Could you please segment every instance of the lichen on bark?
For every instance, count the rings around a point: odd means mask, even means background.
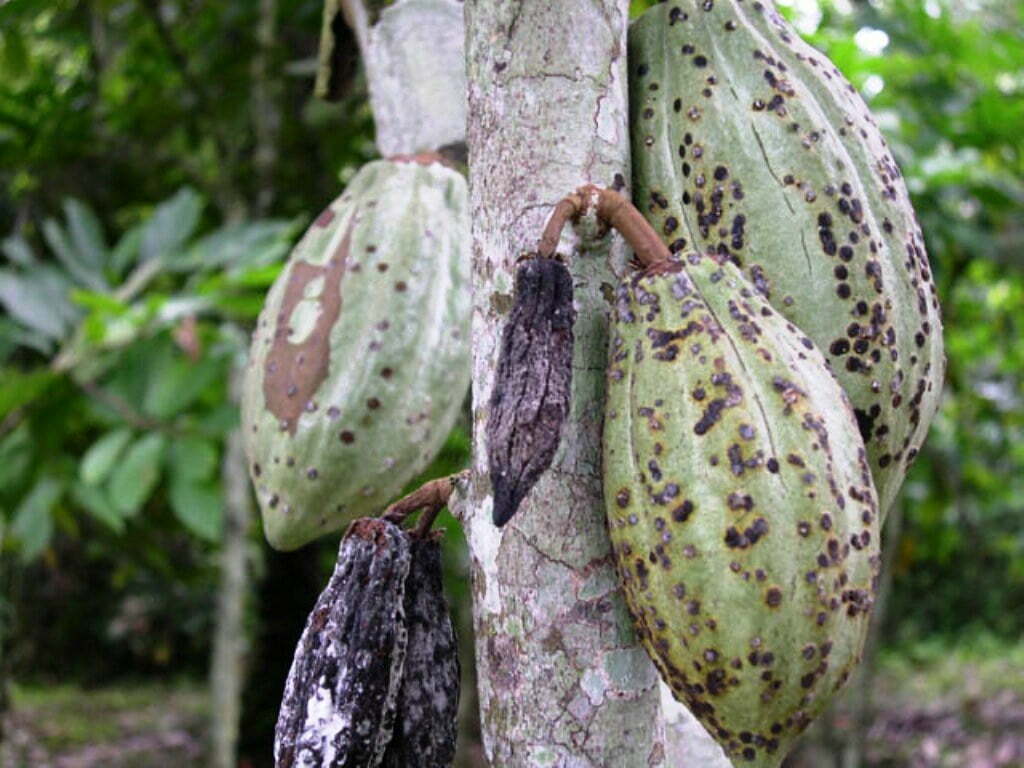
[[[513,273],[518,256],[534,249],[552,205],[586,181],[610,187],[629,173],[625,65],[626,2],[579,2],[574,0],[557,4],[485,1],[466,3],[470,171],[474,248],[474,416],[473,483],[462,510],[472,561],[477,658],[485,753],[494,766],[664,766],[656,673],[633,637],[611,561],[600,491],[600,436],[608,306],[602,286],[612,286],[626,259],[620,240],[582,253],[574,233],[567,231],[561,241],[573,275],[577,316],[573,362],[572,406],[552,468],[542,476],[512,522],[499,532],[492,523],[485,433],[498,344],[511,301]]]

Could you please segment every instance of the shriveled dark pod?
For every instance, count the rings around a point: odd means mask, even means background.
[[[559,443],[561,427],[569,411],[574,317],[571,275],[562,261],[551,258],[532,258],[522,262],[516,272],[514,305],[503,331],[487,429],[490,473],[493,491],[493,521],[501,527],[513,516],[523,499],[550,464]]]
[[[407,643],[404,609],[406,583],[412,557],[409,537],[394,524],[378,519],[359,519],[350,526],[342,541],[335,571],[307,621],[290,670],[275,731],[274,755],[276,767],[311,766],[338,768],[372,768],[380,765],[392,732]]]
[[[399,693],[393,735],[382,764],[383,768],[449,768],[455,756],[459,694],[459,667],[455,634],[442,586],[439,532],[423,538],[412,536],[412,561],[405,590],[405,613],[408,636],[402,686]]]

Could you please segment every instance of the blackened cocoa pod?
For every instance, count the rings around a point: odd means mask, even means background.
[[[566,266],[556,259],[532,258],[522,262],[516,272],[514,305],[503,331],[487,429],[489,467],[493,491],[493,521],[499,528],[513,516],[521,502],[551,462],[559,443],[561,427],[569,411],[574,317],[571,276]]]
[[[423,538],[414,538],[411,545],[412,561],[406,584],[404,604],[408,637],[402,685],[399,694],[393,735],[382,764],[382,768],[449,768],[455,757],[460,673],[455,634],[442,586],[439,534]]]
[[[310,765],[337,768],[373,768],[379,766],[391,737],[398,694],[401,684],[407,639],[404,610],[405,589],[411,561],[410,538],[395,525],[380,519],[359,519],[350,526],[342,540],[334,573],[307,621],[290,670],[275,732],[274,756],[276,768]]]

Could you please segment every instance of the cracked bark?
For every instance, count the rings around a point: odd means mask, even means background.
[[[569,256],[577,307],[571,409],[551,470],[543,475],[511,522],[499,532],[492,523],[485,434],[501,331],[510,308],[516,258],[534,249],[552,205],[586,181],[611,187],[617,175],[629,175],[625,68],[626,2],[568,0],[553,4],[478,0],[466,3],[470,170],[474,268],[474,425],[473,478],[461,512],[471,550],[479,691],[485,753],[494,766],[665,766],[656,672],[634,638],[618,587],[606,532],[600,482],[600,445],[608,307],[601,291],[624,269],[625,250],[619,238],[581,250],[579,238],[567,229],[560,252]]]

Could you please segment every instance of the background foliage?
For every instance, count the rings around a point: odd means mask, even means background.
[[[202,673],[207,662],[221,523],[221,463],[225,437],[238,421],[229,386],[265,292],[297,234],[374,152],[365,88],[354,70],[341,104],[323,105],[310,97],[321,4],[316,0],[10,0],[0,5],[0,628],[0,669],[16,678],[100,680],[166,671]],[[1013,640],[1022,635],[1024,595],[1024,341],[1020,330],[1024,300],[1024,4],[999,0],[895,0],[880,2],[794,0],[782,8],[866,95],[905,173],[925,235],[943,303],[949,369],[942,409],[904,490],[905,519],[884,641],[893,652],[944,636],[952,645],[981,635]],[[272,554],[254,529],[251,556],[262,586],[252,608],[253,666],[260,668],[246,721],[253,752],[259,754],[292,645],[335,546],[316,544],[297,559]],[[463,612],[468,598],[458,536],[451,536],[449,587]],[[454,470],[466,461],[469,438],[459,426],[431,474]]]

